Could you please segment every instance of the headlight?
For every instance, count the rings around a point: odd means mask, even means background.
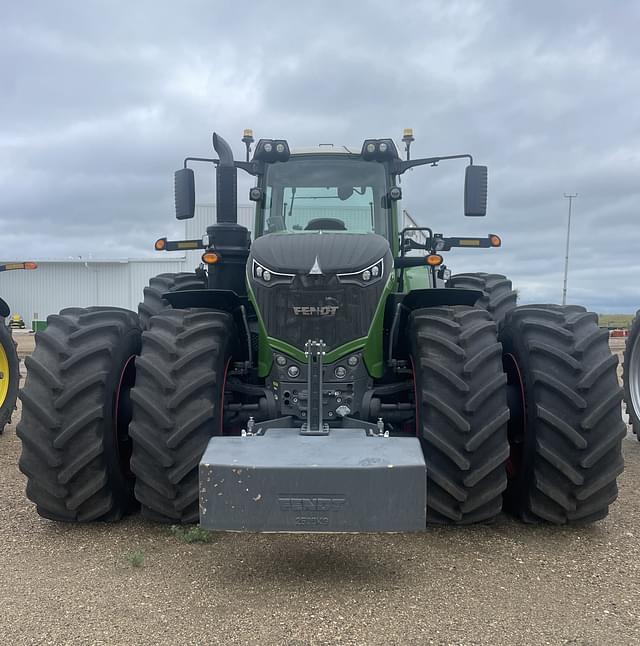
[[[276,283],[289,282],[293,281],[294,274],[289,274],[279,273],[265,267],[253,259],[252,264],[252,277],[262,284],[269,285]]]
[[[384,274],[384,260],[380,259],[379,261],[360,271],[343,274],[338,274],[338,279],[342,282],[354,282],[360,284],[364,284],[368,285],[377,282]]]

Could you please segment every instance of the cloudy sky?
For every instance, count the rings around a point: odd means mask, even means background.
[[[258,137],[285,137],[294,146],[329,142],[359,144],[367,137],[400,137],[403,127],[415,128],[414,157],[469,152],[490,171],[489,216],[481,220],[462,217],[463,161],[411,171],[403,183],[404,205],[417,220],[449,235],[500,233],[505,245],[498,251],[452,251],[447,263],[456,271],[495,271],[511,275],[524,301],[558,301],[561,297],[567,210],[564,192],[577,192],[571,247],[569,300],[602,311],[628,312],[640,307],[640,78],[640,2],[518,1],[320,2],[111,1],[57,2],[3,3],[0,33],[0,228],[4,258],[135,257],[148,254],[156,236],[180,231],[172,215],[172,173],[186,154],[210,156],[210,134],[214,128],[231,142],[238,158],[243,154],[242,129],[251,126]],[[206,176],[197,177],[200,201],[212,200]],[[247,202],[244,182],[238,201]]]

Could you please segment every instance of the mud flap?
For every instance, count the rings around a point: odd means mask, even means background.
[[[258,532],[390,532],[421,530],[426,527],[426,469],[421,447],[417,437],[381,437],[363,429],[336,429],[325,435],[304,435],[293,429],[274,428],[259,435],[243,437],[215,437],[211,439],[199,465],[200,507],[200,523],[205,529]]]

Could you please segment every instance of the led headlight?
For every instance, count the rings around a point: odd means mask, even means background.
[[[380,259],[379,261],[368,267],[360,271],[342,274],[338,274],[338,279],[342,282],[355,282],[360,284],[364,283],[368,285],[376,282],[384,275],[384,259]]]
[[[280,283],[285,282],[291,282],[295,274],[290,274],[278,273],[263,266],[253,259],[252,264],[252,277],[263,284],[272,284],[276,282]]]

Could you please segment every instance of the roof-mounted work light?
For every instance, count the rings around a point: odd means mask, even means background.
[[[392,139],[385,139],[375,140],[371,139],[364,142],[361,153],[363,159],[369,161],[373,160],[378,161],[384,161],[389,159],[393,159],[398,157],[397,149]]]
[[[259,139],[254,152],[253,159],[267,162],[286,161],[290,158],[290,151],[288,143],[284,140]]]

